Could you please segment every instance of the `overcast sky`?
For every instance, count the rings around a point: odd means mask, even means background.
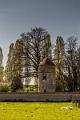
[[[7,60],[8,48],[10,44],[11,43],[16,41],[19,37],[22,32],[26,32],[30,31],[30,28],[37,27],[42,27],[49,31],[50,35],[51,33],[51,38],[54,44],[57,36],[57,35],[61,35],[64,39],[65,40],[69,37],[73,35],[77,36],[80,40],[80,0],[0,0],[0,46],[1,46],[3,50],[4,60],[3,62],[4,66]]]

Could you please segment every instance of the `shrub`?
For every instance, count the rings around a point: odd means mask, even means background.
[[[15,78],[14,76],[14,80],[13,78],[11,86],[12,92],[16,92],[18,90],[23,89],[23,85],[20,79],[20,77],[16,76]]]
[[[0,92],[9,92],[10,91],[10,87],[11,86],[7,85],[2,84],[1,86],[0,84]]]
[[[28,92],[37,92],[38,90],[38,86],[36,85],[25,85],[25,91]]]

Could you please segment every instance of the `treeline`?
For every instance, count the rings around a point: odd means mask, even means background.
[[[58,35],[56,42],[56,44],[54,52],[54,58],[56,59],[54,59],[56,67],[56,86],[57,84],[56,88],[57,86],[56,90],[59,91],[80,91],[80,46],[78,46],[77,42],[77,38],[73,36],[69,37],[65,43],[64,42],[63,38],[59,36]]]
[[[27,33],[23,33],[19,36],[21,36],[21,38],[17,40],[15,44],[12,43],[9,48],[9,52],[8,57],[6,68],[6,76],[8,81],[12,82],[12,89],[21,88],[22,88],[22,82],[23,84],[24,80],[26,80],[26,84],[28,85],[30,81],[31,78],[34,77],[35,77],[35,84],[39,84],[37,83],[38,81],[38,67],[40,62],[43,58],[48,57],[50,58],[51,56],[51,52],[50,47],[51,49],[51,43],[50,36],[48,32],[48,31],[45,30],[41,28],[35,28],[30,30],[32,31]]]
[[[68,40],[64,42],[63,38],[60,36],[57,37],[56,41],[56,45],[54,45],[52,44],[49,32],[42,28],[33,28],[35,29],[31,29],[31,31],[27,33],[23,33],[20,35],[20,39],[17,40],[15,44],[13,43],[12,42],[9,48],[8,58],[6,66],[6,78],[8,82],[11,82],[12,89],[15,90],[19,88],[23,88],[23,81],[25,80],[27,85],[29,85],[30,81],[30,78],[35,77],[35,84],[38,84],[38,68],[40,61],[47,57],[52,60],[55,64],[56,76],[56,91],[79,91],[80,89],[80,46],[77,45],[77,38],[73,36],[71,36]]]

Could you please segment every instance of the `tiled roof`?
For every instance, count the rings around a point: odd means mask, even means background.
[[[54,63],[48,58],[44,58],[40,63],[40,65],[54,65]]]

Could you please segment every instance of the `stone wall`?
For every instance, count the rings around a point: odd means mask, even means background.
[[[68,101],[80,100],[80,93],[63,93],[59,92],[61,93],[48,94],[36,93],[0,93],[0,101],[56,101],[54,102]]]

